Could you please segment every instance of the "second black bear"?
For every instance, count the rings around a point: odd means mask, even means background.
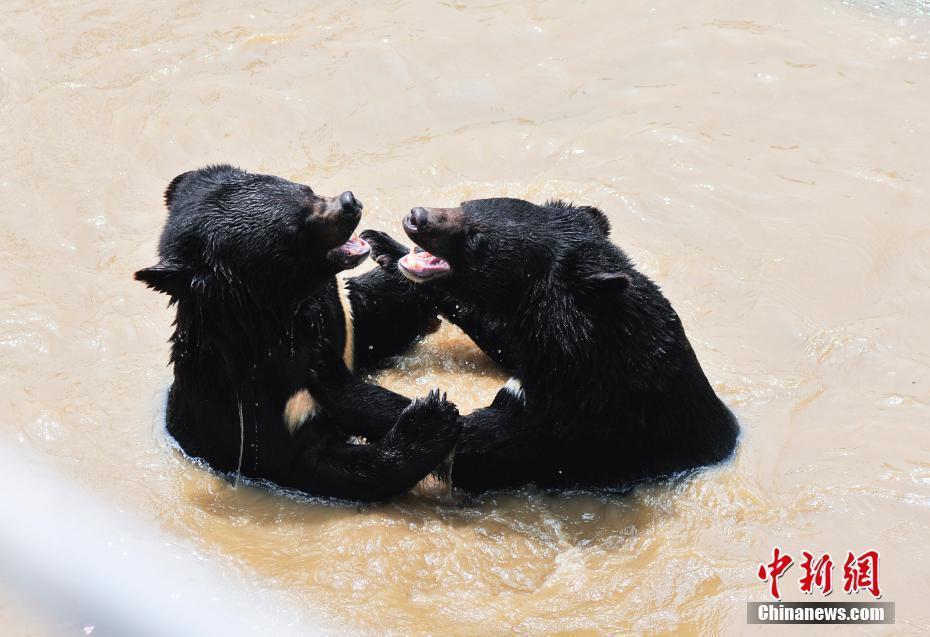
[[[377,270],[344,282],[335,273],[355,266],[368,255],[367,243],[351,235],[361,217],[362,206],[350,191],[333,198],[317,195],[309,187],[272,176],[253,174],[222,164],[182,174],[170,183],[164,197],[170,213],[160,240],[158,265],[136,272],[136,278],[169,296],[177,309],[171,354],[175,374],[167,405],[167,428],[187,454],[201,458],[216,470],[268,481],[311,494],[361,500],[379,500],[408,490],[445,459],[458,438],[457,410],[436,392],[414,401],[358,379],[352,369],[398,352],[428,328],[434,315],[395,278]],[[370,444],[352,444],[352,437],[366,437]]]
[[[533,483],[545,487],[627,487],[639,481],[667,476],[720,461],[732,455],[738,434],[737,421],[711,388],[674,310],[656,285],[633,267],[626,255],[609,240],[610,222],[599,209],[556,201],[540,206],[518,199],[498,198],[465,202],[456,208],[414,208],[403,221],[405,232],[420,248],[412,252],[383,233],[367,231],[361,235],[372,245],[372,256],[386,270],[416,282],[419,293],[468,334],[483,351],[514,375],[489,407],[467,415],[452,467],[452,485],[476,491]]]

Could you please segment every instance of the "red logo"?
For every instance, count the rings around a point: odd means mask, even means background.
[[[861,590],[868,590],[875,599],[881,598],[881,591],[879,587],[878,573],[879,555],[877,551],[870,550],[857,557],[850,551],[843,566],[844,580],[844,592],[849,593],[857,593]]]
[[[874,550],[868,550],[857,556],[850,551],[843,566],[843,590],[848,594],[857,593],[861,590],[866,590],[877,600],[882,594],[879,585],[879,553]],[[816,587],[823,596],[829,596],[833,590],[833,581],[832,576],[834,564],[829,553],[824,553],[815,559],[815,555],[805,549],[802,553],[804,560],[799,564],[803,573],[798,581],[800,592],[811,594]],[[757,573],[758,579],[769,583],[771,596],[775,599],[781,600],[778,581],[794,562],[793,558],[776,546],[773,550],[771,562],[760,564]]]
[[[770,580],[770,594],[776,599],[781,599],[778,587],[778,580],[791,565],[794,561],[788,554],[782,555],[779,547],[774,547],[772,563],[764,564],[760,564],[757,575],[761,580],[765,581]]]
[[[805,558],[801,565],[805,575],[799,579],[799,584],[801,592],[810,594],[815,586],[820,589],[824,596],[828,596],[832,591],[832,575],[833,563],[828,553],[823,554],[815,563],[813,560],[813,554],[803,550],[802,554]]]

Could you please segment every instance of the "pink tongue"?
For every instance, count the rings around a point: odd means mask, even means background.
[[[448,264],[442,259],[431,254],[424,250],[417,250],[402,257],[401,261],[405,267],[412,271],[417,272],[428,270],[443,269],[448,267]]]
[[[360,237],[354,235],[343,245],[343,249],[351,255],[358,254],[369,249],[369,245],[365,240]]]

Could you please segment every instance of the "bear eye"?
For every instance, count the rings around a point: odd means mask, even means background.
[[[293,236],[298,234],[301,232],[302,228],[299,221],[293,220],[288,220],[283,223],[283,231],[286,236]]]
[[[483,249],[487,244],[487,238],[485,234],[474,229],[466,238],[466,244],[470,251],[477,251]]]

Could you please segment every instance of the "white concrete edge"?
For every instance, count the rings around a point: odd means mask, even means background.
[[[238,577],[234,569],[210,562],[191,544],[164,532],[155,525],[119,511],[44,465],[41,459],[30,459],[24,448],[0,442],[0,499],[3,503],[3,518],[0,522],[0,578],[28,600],[33,607],[74,626],[93,626],[92,635],[172,636],[304,635],[337,634],[330,626],[300,624],[298,609],[288,607],[266,590],[249,591],[247,579]]]

